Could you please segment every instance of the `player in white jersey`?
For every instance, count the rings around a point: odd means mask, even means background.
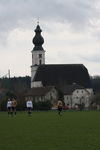
[[[32,114],[33,104],[31,100],[27,100],[26,103],[27,111],[30,116],[31,112]]]
[[[8,114],[9,116],[12,112],[12,102],[9,98],[7,102],[7,108]]]

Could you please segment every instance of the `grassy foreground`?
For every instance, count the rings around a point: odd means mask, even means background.
[[[28,116],[26,112],[18,112],[17,116],[15,117],[8,117],[6,112],[4,113],[0,112],[0,150],[99,150],[100,148],[100,112],[94,112],[96,111],[90,112],[64,112],[62,116],[58,116],[57,112],[53,112],[33,112],[32,116],[30,117]]]

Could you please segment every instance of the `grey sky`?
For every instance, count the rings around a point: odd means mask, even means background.
[[[30,69],[31,63],[31,52],[33,45],[31,41],[34,35],[34,30],[36,26],[38,17],[39,18],[41,27],[43,31],[42,34],[45,40],[44,47],[46,51],[46,63],[82,63],[86,66],[88,70],[91,75],[100,75],[100,43],[99,45],[100,39],[100,4],[99,0],[62,0],[4,0],[0,0],[0,59],[1,60],[0,67],[0,76],[1,76],[7,73],[8,69],[11,69],[11,76],[21,76],[30,75],[31,71]]]

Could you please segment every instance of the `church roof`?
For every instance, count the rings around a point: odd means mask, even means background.
[[[52,88],[55,88],[51,86],[49,87],[35,87],[30,89],[25,95],[26,96],[43,96],[49,92]]]
[[[46,86],[52,86],[61,87],[65,85],[65,86],[71,84],[76,83],[86,88],[91,88],[90,78],[88,72],[88,71],[84,65],[82,64],[50,64],[52,65],[48,64],[50,65],[41,65],[39,66],[33,82],[36,81],[42,81],[43,85]]]

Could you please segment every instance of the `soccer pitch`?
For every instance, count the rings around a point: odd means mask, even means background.
[[[6,112],[0,112],[0,150],[99,150],[100,148],[100,112],[93,111],[71,112],[67,111],[65,113],[64,111],[62,116],[59,116],[56,111],[52,112],[48,111],[46,112],[34,112],[33,111],[32,116],[28,116],[26,112],[18,112],[17,116],[13,117],[9,116],[8,117]]]

